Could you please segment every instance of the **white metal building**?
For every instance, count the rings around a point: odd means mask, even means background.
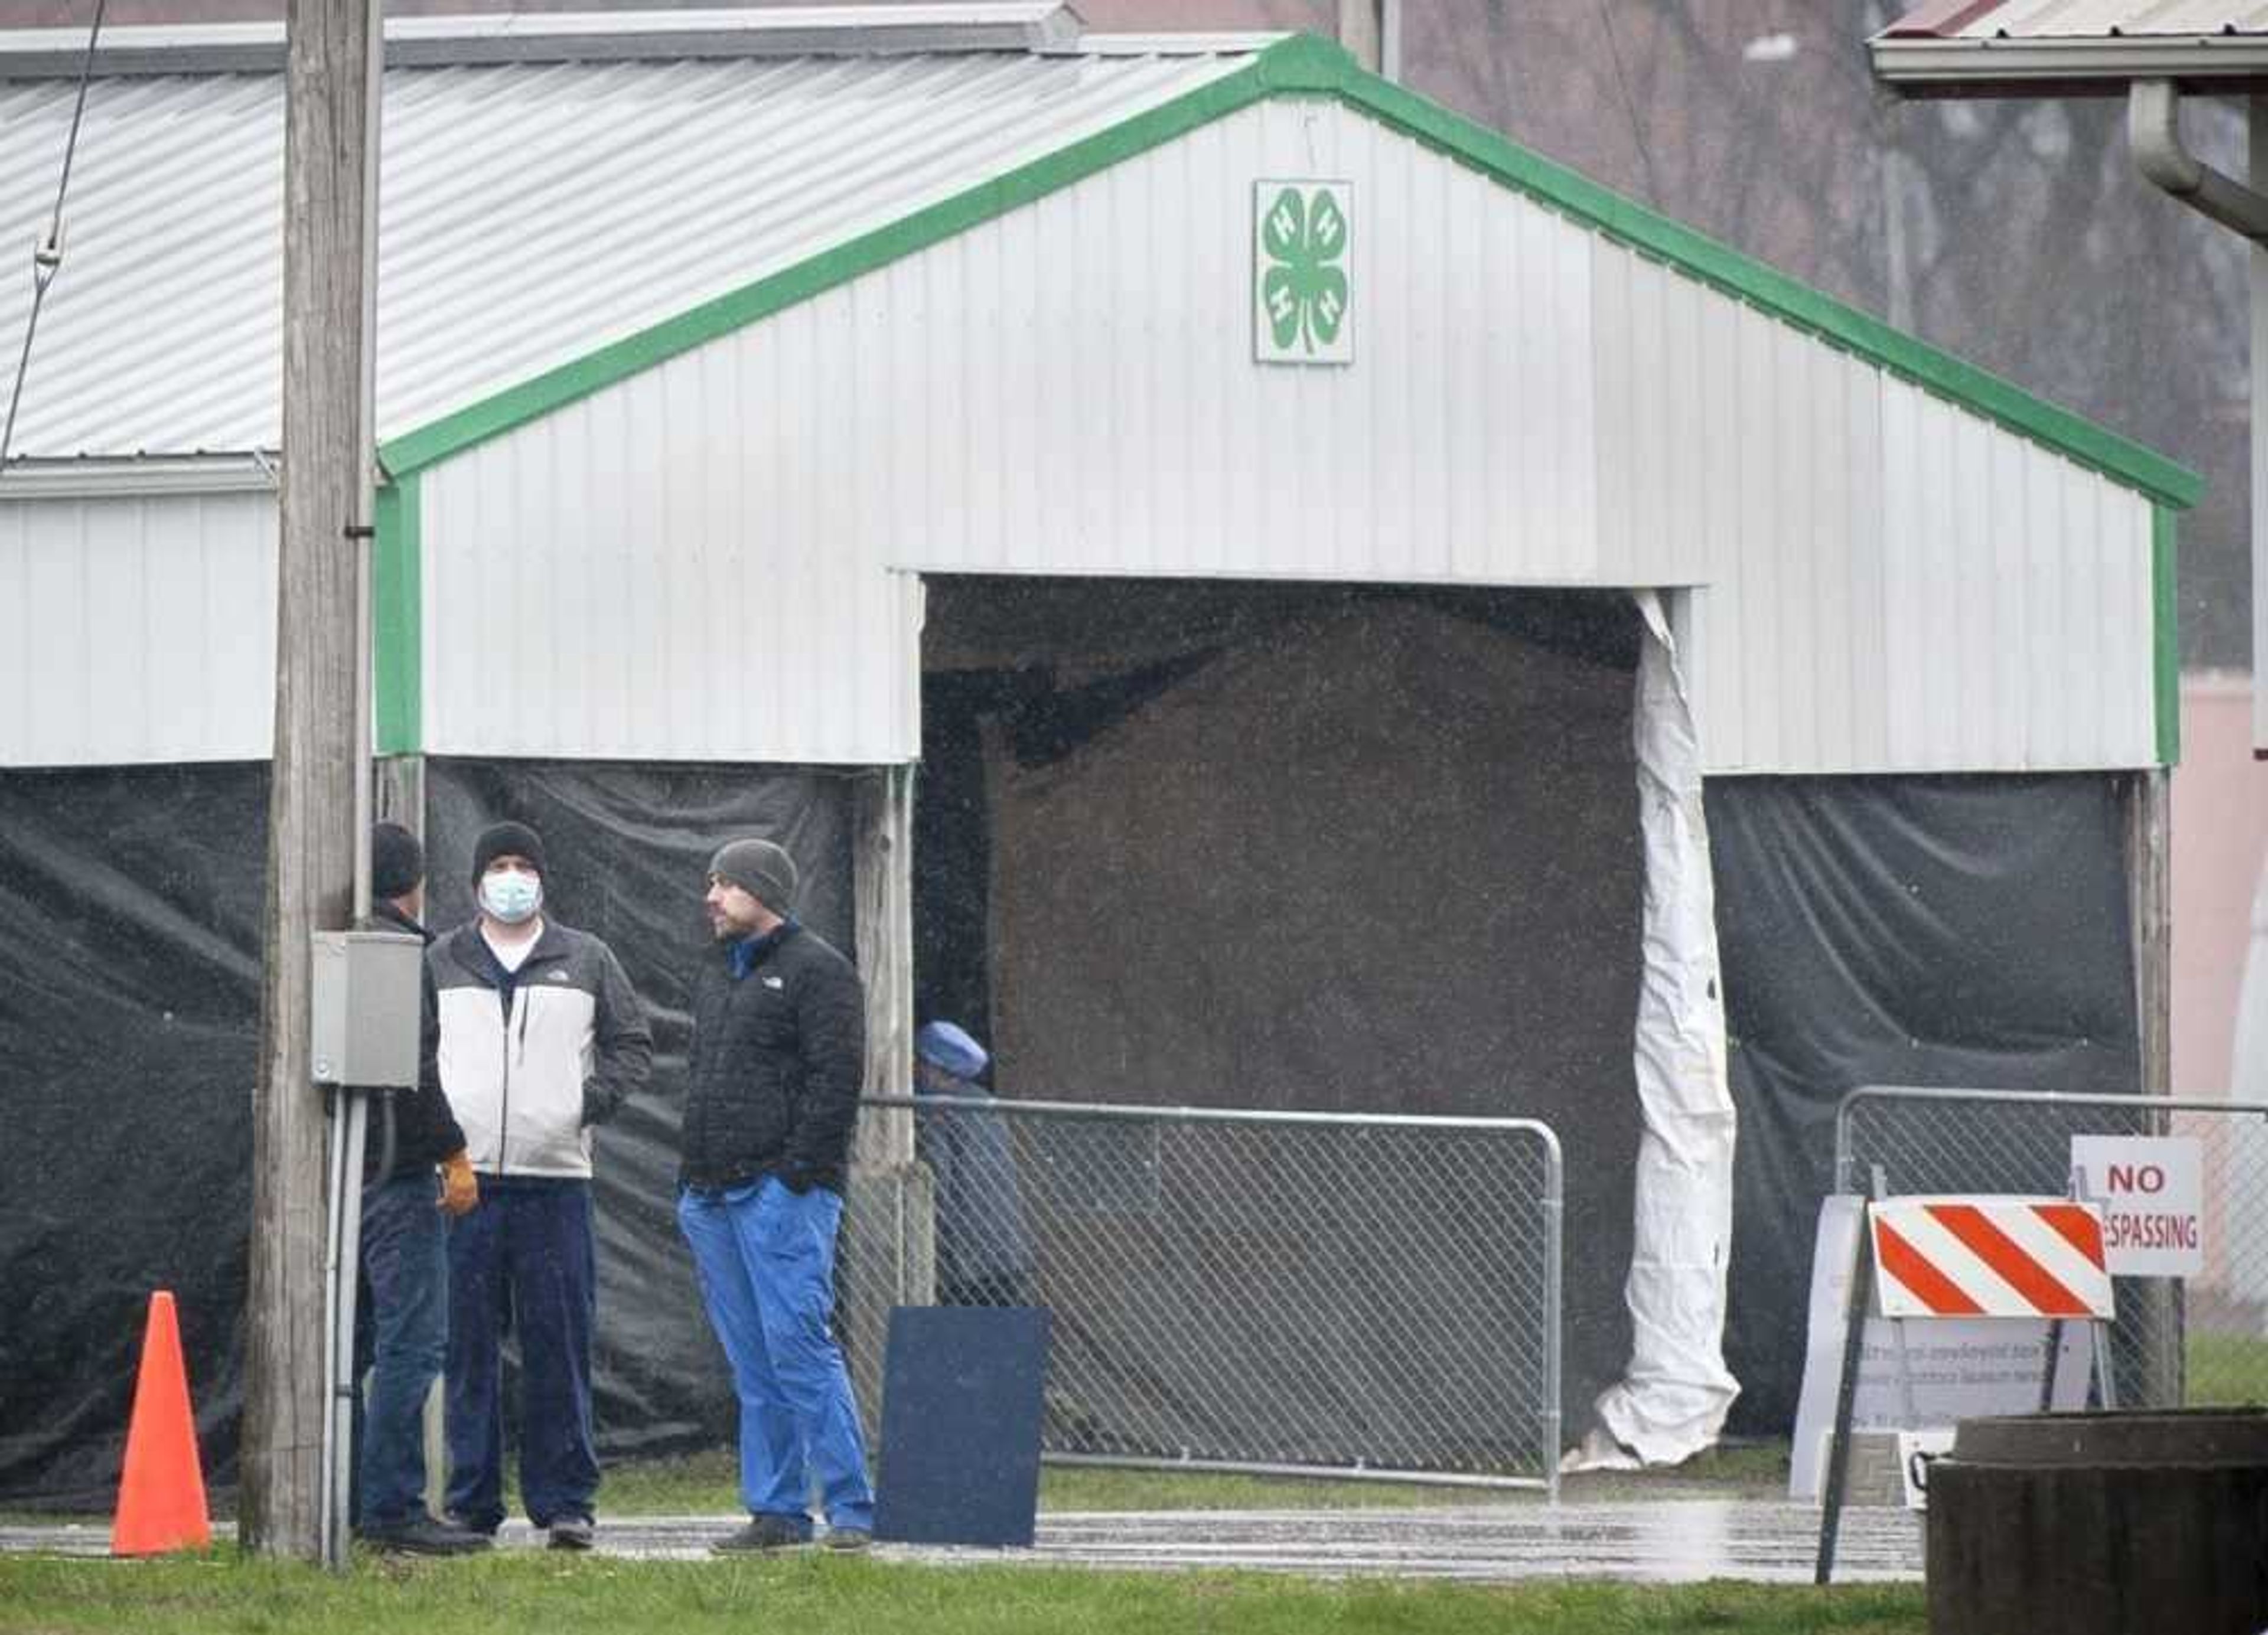
[[[2197,497],[2192,475],[1368,74],[1315,40],[1085,37],[1067,8],[1036,3],[859,11],[394,24],[387,88],[379,353],[382,463],[378,742],[390,755],[908,767],[920,759],[924,576],[1031,576],[1600,589],[1654,593],[1659,812],[1649,812],[1649,889],[1685,927],[1651,970],[1675,1067],[1646,1093],[1661,1209],[1638,1250],[1681,1269],[1697,1301],[1647,1340],[1608,1423],[1642,1452],[1677,1457],[1713,1437],[1730,1389],[1718,1359],[1731,1142],[1697,775],[2150,774],[2174,756],[2173,519]],[[276,30],[108,34],[71,183],[70,256],[46,307],[0,506],[0,768],[173,764],[263,758],[271,700],[283,86]],[[36,236],[72,106],[75,38],[0,34],[0,244]],[[762,605],[769,634],[744,689],[711,685],[739,611]],[[21,334],[28,290],[0,286],[0,339]]]

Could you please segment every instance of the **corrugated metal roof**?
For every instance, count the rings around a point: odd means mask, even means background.
[[[1998,89],[2051,84],[2060,90],[2114,89],[2132,78],[2173,77],[2186,80],[2257,84],[2268,70],[2268,3],[2237,0],[1932,0],[1899,16],[1869,42],[1877,74],[1893,82]]]
[[[392,436],[1200,86],[1249,62],[1243,53],[1041,55],[989,53],[390,68],[387,84],[379,358],[380,432]],[[274,448],[278,441],[284,82],[279,73],[98,78],[90,94],[71,183],[65,263],[47,300],[18,427],[16,451],[33,458]],[[75,86],[63,80],[0,81],[0,246],[32,245],[51,206]],[[32,296],[28,266],[0,282],[0,349],[16,351]]]
[[[1901,16],[1884,31],[1884,37],[1997,38],[2029,40],[2255,34],[2268,33],[2268,4],[2239,4],[2235,0],[1933,0]]]

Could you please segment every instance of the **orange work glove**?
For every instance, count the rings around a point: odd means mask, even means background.
[[[439,1206],[453,1216],[461,1216],[475,1207],[479,1200],[478,1183],[466,1151],[460,1149],[441,1160],[442,1190]]]

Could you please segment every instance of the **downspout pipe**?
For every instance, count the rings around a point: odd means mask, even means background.
[[[2268,244],[2268,199],[2199,160],[2183,145],[2178,125],[2180,92],[2172,81],[2139,79],[2130,85],[2128,123],[2130,148],[2139,169],[2154,185],[2193,209],[2257,244]]]

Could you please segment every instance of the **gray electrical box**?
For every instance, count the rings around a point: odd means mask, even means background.
[[[315,1082],[381,1088],[413,1088],[418,1081],[423,945],[416,936],[391,931],[317,932],[313,937],[312,1024],[312,1073]]]

